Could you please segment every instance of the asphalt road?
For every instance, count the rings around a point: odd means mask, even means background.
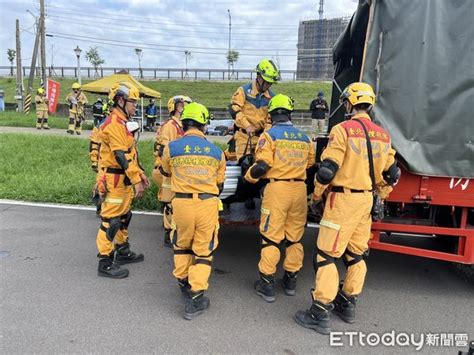
[[[209,292],[211,307],[206,313],[189,322],[182,319],[183,301],[172,275],[172,252],[162,246],[160,216],[134,215],[130,229],[132,248],[145,254],[145,262],[129,266],[130,277],[121,281],[97,277],[95,237],[99,222],[92,211],[34,207],[0,204],[1,327],[0,352],[4,354],[21,353],[248,353],[319,354],[361,353],[394,354],[415,352],[413,347],[374,347],[358,345],[351,348],[330,347],[328,337],[297,326],[292,318],[295,311],[309,307],[313,275],[310,257],[306,258],[304,267],[299,277],[297,295],[287,298],[279,288],[276,303],[268,304],[255,294],[252,285],[257,276],[256,265],[259,250],[256,229],[252,227],[222,227],[219,246]],[[356,324],[348,325],[332,317],[332,331],[356,331],[384,333],[392,331],[410,333],[467,333],[474,340],[474,285],[460,278],[448,263],[382,252],[373,251],[370,257],[366,288],[358,303]],[[458,354],[455,347],[425,347],[420,353],[439,354]],[[316,230],[307,230],[304,240],[307,256],[312,252]],[[343,338],[344,345],[349,339]]]

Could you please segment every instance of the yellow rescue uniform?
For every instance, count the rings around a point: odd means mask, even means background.
[[[40,129],[41,128],[48,128],[48,100],[42,95],[36,95],[35,97],[36,109],[36,115],[37,119],[36,128]]]
[[[162,171],[171,177],[171,189],[175,196],[172,202],[173,218],[177,231],[173,238],[175,267],[172,274],[180,281],[188,279],[192,292],[207,290],[211,269],[213,254],[218,244],[218,235],[219,223],[218,219],[219,199],[219,185],[224,184],[226,164],[223,152],[207,140],[201,131],[192,128],[184,134],[183,138],[171,142],[165,147],[162,158]]]
[[[268,112],[268,104],[274,93],[270,90],[260,93],[258,91],[255,79],[253,82],[238,88],[232,97],[231,108],[236,114],[235,124],[237,128],[234,134],[235,142],[235,154],[238,161],[243,155],[254,153],[258,139],[265,129],[271,127],[271,121]],[[257,129],[249,142],[249,136],[245,129],[251,125]]]
[[[169,233],[172,228],[172,211],[170,203],[174,196],[171,190],[171,179],[163,175],[160,170],[162,166],[162,157],[164,150],[168,145],[171,142],[182,137],[184,134],[180,118],[176,116],[173,116],[161,126],[157,133],[155,147],[155,154],[156,158],[153,173],[153,177],[154,181],[159,187],[157,196],[158,200],[164,204],[163,215],[164,213],[163,226],[165,230],[165,233]]]
[[[357,114],[351,120],[343,122],[335,126],[330,132],[328,145],[321,156],[321,160],[328,159],[336,163],[339,167],[330,185],[323,185],[316,181],[314,194],[316,198],[320,197],[327,188],[329,190],[317,240],[317,269],[313,299],[325,304],[332,302],[337,295],[339,284],[339,276],[334,260],[343,256],[347,267],[347,272],[342,290],[347,296],[355,296],[361,293],[367,270],[363,255],[368,249],[368,244],[372,222],[370,213],[372,205],[372,185],[370,176],[365,133],[361,125],[353,119],[360,119],[367,129],[372,147],[375,175],[377,187],[386,198],[392,187],[387,186],[382,176],[382,171],[387,171],[394,162],[395,151],[391,148],[391,139],[388,133],[382,128],[373,123],[367,114]]]
[[[72,92],[67,95],[66,101],[69,106],[69,122],[68,131],[72,132],[76,131],[77,134],[80,134],[82,130],[82,121],[84,120],[85,110],[85,106],[88,102],[86,95],[81,92],[76,93]]]
[[[304,254],[303,247],[300,241],[303,235],[306,222],[307,212],[306,169],[315,164],[315,157],[314,148],[308,136],[294,127],[291,122],[274,124],[272,128],[262,134],[258,142],[256,153],[256,164],[263,161],[269,168],[261,178],[270,180],[264,190],[261,209],[260,232],[262,239],[261,257],[258,266],[261,274],[272,276],[276,273],[276,267],[280,259],[280,245],[281,241],[286,241],[286,254],[283,266],[287,272],[297,272],[302,268]],[[251,173],[253,166],[246,172],[245,179],[253,184],[259,180],[253,178]]]
[[[99,128],[98,128],[94,126],[89,138],[90,142],[89,147],[89,154],[91,165],[92,170],[96,171],[97,172],[99,168],[99,152],[101,143],[100,134]]]
[[[138,163],[138,154],[136,148],[136,143],[133,134],[128,131],[126,127],[127,117],[120,109],[114,108],[111,114],[100,127],[99,131],[101,142],[99,153],[100,171],[97,175],[97,187],[103,198],[101,213],[102,223],[97,235],[97,247],[101,256],[110,256],[114,249],[114,244],[121,245],[128,241],[128,227],[132,216],[131,205],[133,198],[133,185],[141,182],[144,174]],[[114,154],[115,150],[125,152],[125,157],[128,163],[128,167],[125,171],[117,161]]]

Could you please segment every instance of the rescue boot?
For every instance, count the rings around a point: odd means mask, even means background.
[[[345,322],[351,324],[355,322],[355,308],[357,297],[355,296],[349,296],[345,294],[341,289],[337,295],[334,301],[334,308],[333,313],[337,315]]]
[[[185,305],[184,318],[187,320],[192,320],[196,316],[202,313],[210,306],[210,302],[209,298],[204,295],[204,291],[192,292],[194,291],[189,291],[187,294]]]
[[[254,287],[258,295],[262,297],[265,301],[270,303],[275,301],[275,296],[274,277],[260,273],[260,279],[255,282]]]
[[[128,242],[125,243],[120,245],[116,245],[115,254],[115,262],[120,265],[121,265],[129,263],[135,263],[144,261],[144,255],[142,254],[138,254],[130,250],[130,246]]]
[[[183,296],[187,297],[191,289],[191,285],[189,283],[187,278],[183,279],[178,279],[178,285],[183,295]]]
[[[171,229],[164,229],[164,246],[170,248],[174,247],[171,241]]]
[[[284,291],[285,295],[290,296],[294,296],[295,294],[297,278],[298,272],[293,272],[285,271],[285,273],[282,280],[282,284]]]
[[[74,133],[74,131],[70,129],[69,128],[66,132],[69,134],[73,135]]]
[[[99,255],[98,272],[98,276],[113,278],[118,279],[125,278],[129,275],[129,271],[125,268],[121,268],[118,264],[113,261],[112,255],[108,256],[103,255]]]
[[[296,311],[294,318],[297,324],[306,328],[312,329],[321,334],[326,335],[330,333],[331,329],[329,323],[329,313],[334,307],[332,303],[326,305],[314,300],[309,310],[303,311]]]

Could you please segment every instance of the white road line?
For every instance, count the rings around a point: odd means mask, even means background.
[[[96,211],[95,207],[86,206],[82,205],[58,204],[50,203],[41,203],[22,201],[12,200],[0,199],[0,204],[10,204],[14,205],[34,207],[53,208],[68,209],[79,210]],[[158,212],[142,211],[135,211],[134,209],[133,213],[137,215],[163,216],[163,214]]]

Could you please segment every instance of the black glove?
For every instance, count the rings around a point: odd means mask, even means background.
[[[311,199],[310,205],[309,208],[310,210],[308,214],[308,220],[313,221],[311,222],[319,223],[322,218],[324,211],[324,202],[322,198],[318,198],[320,199]]]

